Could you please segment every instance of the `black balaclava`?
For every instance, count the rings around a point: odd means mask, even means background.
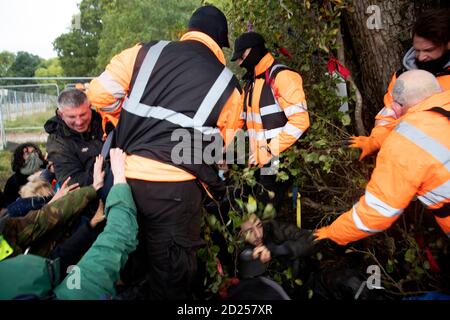
[[[444,67],[449,63],[450,57],[450,52],[448,49],[447,52],[443,54],[440,58],[433,60],[425,62],[421,62],[416,59],[416,64],[419,69],[427,71],[431,73],[436,76],[440,72],[444,71]]]
[[[198,8],[195,12],[194,12],[189,21],[188,27],[190,31],[199,31],[204,33],[211,37],[221,48],[226,47],[230,47],[228,39],[228,33],[227,20],[224,14],[217,8],[213,6],[209,5]]]
[[[254,69],[256,66],[261,60],[268,52],[268,51],[264,44],[259,45],[251,48],[251,50],[247,57],[244,59],[240,66],[246,69],[249,74],[253,74],[254,73]]]

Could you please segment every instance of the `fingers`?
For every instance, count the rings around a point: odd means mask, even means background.
[[[79,188],[79,183],[74,183],[76,184],[73,184],[67,187],[67,192],[69,192]]]
[[[99,167],[101,168],[103,165],[104,158],[103,157],[100,153],[96,158],[96,160],[94,166]]]
[[[65,188],[67,187],[69,182],[71,178],[70,175],[63,183],[60,188],[61,189]]]
[[[342,141],[343,146],[349,148],[357,148],[359,147],[358,140],[359,142],[359,137],[353,136],[349,138]]]
[[[267,263],[271,258],[271,254],[269,250],[263,245],[261,246],[255,247],[252,254],[253,259],[258,259],[263,263]]]

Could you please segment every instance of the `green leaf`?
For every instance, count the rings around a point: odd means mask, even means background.
[[[251,213],[255,213],[257,209],[257,203],[255,199],[250,195],[248,199],[248,202],[246,206],[247,210],[247,212],[251,214]]]
[[[341,121],[344,126],[349,126],[351,123],[351,119],[349,115],[347,114],[345,114],[341,117],[340,121],[341,119]]]
[[[262,219],[265,220],[267,220],[275,218],[276,214],[276,211],[274,207],[271,203],[269,203],[265,206]]]
[[[411,248],[407,250],[404,257],[405,261],[409,262],[410,263],[414,262],[416,258],[415,249]]]
[[[287,181],[289,179],[289,175],[285,172],[283,171],[281,171],[277,173],[277,179],[281,180],[282,181]]]

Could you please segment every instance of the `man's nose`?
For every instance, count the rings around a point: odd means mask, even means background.
[[[417,56],[417,60],[421,62],[425,62],[427,60],[427,56],[426,54],[422,52],[418,52]]]
[[[257,239],[259,239],[263,236],[262,235],[261,229],[260,231],[257,227],[255,230],[255,235]]]

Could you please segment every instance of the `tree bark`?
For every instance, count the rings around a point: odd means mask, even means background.
[[[374,123],[374,117],[383,106],[383,97],[393,73],[400,68],[403,55],[411,43],[411,28],[414,22],[414,2],[406,0],[386,1],[358,0],[353,2],[353,9],[346,13],[343,18],[344,35],[346,47],[350,49],[347,53],[347,60],[352,71],[352,75],[356,84],[361,90],[363,101],[363,119],[366,128],[371,129]]]

